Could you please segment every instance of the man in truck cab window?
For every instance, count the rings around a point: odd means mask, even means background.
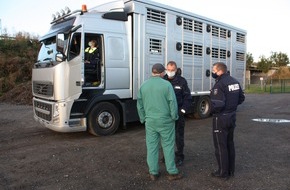
[[[98,45],[96,40],[91,40],[88,45],[90,46],[85,49],[85,64],[86,84],[89,84],[94,86],[98,86],[100,83],[100,72],[99,68],[100,60],[99,62],[100,55]]]

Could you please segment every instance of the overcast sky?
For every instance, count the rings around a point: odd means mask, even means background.
[[[269,57],[272,52],[279,52],[286,53],[290,58],[290,37],[289,30],[290,24],[289,20],[290,16],[290,0],[271,0],[267,1],[257,0],[244,0],[240,1],[228,0],[155,0],[155,1],[175,7],[216,20],[229,24],[247,31],[247,51],[253,54],[255,61],[262,55]],[[34,35],[43,35],[49,30],[51,19],[51,15],[67,6],[72,10],[80,9],[82,4],[86,4],[88,9],[102,3],[112,1],[110,0],[51,0],[47,1],[41,0],[2,0],[0,4],[0,15],[2,30],[6,28],[9,34],[14,34],[20,31],[28,32]]]

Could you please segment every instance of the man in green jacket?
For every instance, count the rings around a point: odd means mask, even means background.
[[[175,142],[175,122],[178,118],[178,110],[176,98],[172,85],[166,80],[162,79],[165,74],[165,67],[161,64],[155,64],[152,68],[152,77],[143,83],[140,88],[138,93],[137,100],[137,108],[141,123],[145,123],[146,133],[147,158],[147,162],[149,169],[150,179],[154,181],[157,180],[160,174],[159,171],[159,164],[158,162],[160,142],[163,149],[165,159],[165,163],[168,174],[168,180],[174,180],[181,179],[182,176],[176,167],[175,160],[175,154],[174,150]]]

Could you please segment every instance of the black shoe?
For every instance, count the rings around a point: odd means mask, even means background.
[[[159,176],[160,178],[160,173],[158,174],[150,174],[149,176],[152,181],[154,181],[158,180]]]
[[[220,172],[216,171],[214,172],[212,172],[211,175],[213,177],[222,178],[220,179],[228,180],[229,179],[229,175],[225,174],[221,175]]]
[[[169,174],[167,177],[169,181],[178,180],[183,178],[183,175],[180,173],[176,174]]]
[[[183,160],[177,160],[176,162],[176,166],[182,166],[183,164]]]
[[[230,171],[229,173],[229,177],[234,177],[234,172]]]

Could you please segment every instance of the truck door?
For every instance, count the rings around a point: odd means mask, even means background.
[[[102,51],[103,43],[103,37],[101,34],[89,33],[85,33],[84,38],[84,56],[83,54],[84,62],[84,87],[98,87],[102,86],[103,80],[102,76],[103,70],[103,58],[102,60],[103,55]]]
[[[68,88],[69,94],[71,96],[79,95],[82,91],[81,87],[83,82],[82,79],[82,75],[81,71],[82,65],[81,46],[81,32],[71,33],[70,40],[68,46],[68,51],[67,55],[68,65],[69,69],[67,70],[66,74],[68,77],[68,81],[65,81],[69,84]]]

